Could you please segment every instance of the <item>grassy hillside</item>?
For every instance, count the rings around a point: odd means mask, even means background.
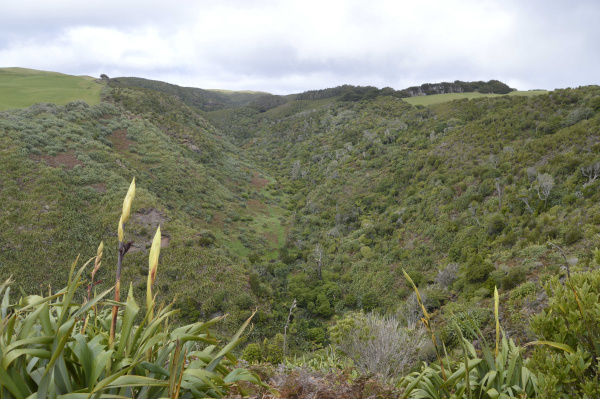
[[[548,91],[538,90],[532,91],[513,91],[507,94],[481,93],[476,92],[460,93],[452,93],[438,94],[423,96],[419,96],[403,98],[403,100],[414,106],[420,105],[427,106],[462,99],[470,99],[486,97],[496,97],[504,95],[515,96],[531,96],[544,94]]]
[[[71,101],[82,100],[91,105],[99,104],[102,85],[93,78],[88,76],[74,76],[51,72],[40,71],[22,68],[0,68],[0,110],[27,107],[40,102],[46,102],[64,105]]]

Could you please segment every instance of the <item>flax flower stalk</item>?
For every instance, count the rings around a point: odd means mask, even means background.
[[[433,329],[430,324],[430,320],[431,318],[426,309],[423,303],[419,292],[416,286],[408,274],[403,270],[404,276],[409,282],[413,288],[417,298],[418,303],[421,307],[424,317],[420,318],[422,322],[430,333],[431,333],[432,339],[438,360],[439,361],[443,379],[446,381],[446,375],[442,360]]]
[[[155,282],[160,251],[161,245],[161,231],[159,226],[155,234],[151,247],[149,258],[149,270],[147,284],[147,308],[149,312],[149,322],[153,320],[154,301],[154,297],[153,288]]]
[[[161,241],[161,236],[160,225],[156,232],[151,246],[149,258],[149,270],[147,284],[147,312],[148,323],[151,323],[154,318],[154,314],[155,296],[153,292],[153,286],[155,282],[160,251]],[[149,348],[147,352],[147,357],[148,361],[151,361],[152,353],[152,348]]]
[[[102,242],[101,242],[97,250],[97,255],[95,261],[94,268],[91,274],[91,281],[89,286],[88,287],[88,301],[90,300],[91,296],[91,291],[92,291],[94,287],[94,283],[95,275],[99,269],[101,265],[101,262],[103,254],[104,243]]]
[[[499,351],[500,332],[499,313],[499,297],[497,287],[495,287],[494,292],[494,312],[496,324],[496,340],[495,355],[497,358]]]
[[[89,303],[91,296],[91,291],[93,290],[95,283],[94,278],[95,280],[95,275],[99,269],[101,265],[101,261],[103,254],[104,243],[101,242],[97,250],[97,255],[95,261],[94,268],[91,274],[91,280],[87,290],[87,295],[88,293],[87,299]],[[84,324],[82,330],[82,334],[84,334],[87,327],[88,322],[89,318],[89,315],[86,315]],[[93,305],[94,313],[96,312],[96,307]]]
[[[116,276],[115,293],[114,300],[119,303],[120,299],[120,285],[121,271],[123,258],[131,246],[131,242],[127,243],[124,243],[124,233],[123,226],[127,221],[130,215],[131,205],[135,196],[135,178],[133,178],[123,203],[123,208],[118,227],[118,236],[119,240],[118,257]],[[112,321],[109,340],[109,344],[111,348],[114,343],[116,325],[118,310],[118,306],[114,305],[112,311]]]

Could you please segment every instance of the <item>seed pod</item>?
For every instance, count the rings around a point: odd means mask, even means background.
[[[160,252],[161,240],[161,236],[160,225],[156,232],[151,246],[149,258],[149,269],[147,285],[147,307],[150,314],[150,321],[153,316],[153,312],[154,298],[152,288],[155,282],[158,263]]]
[[[130,185],[130,186],[123,203],[122,219],[122,223],[126,223],[130,215],[131,205],[135,196],[135,177],[134,177]]]

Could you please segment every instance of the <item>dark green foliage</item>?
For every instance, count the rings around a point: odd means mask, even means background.
[[[198,244],[203,247],[208,247],[213,244],[213,240],[207,237],[202,237],[198,239]]]
[[[410,277],[415,284],[415,285],[420,286],[427,281],[426,280],[426,279],[423,273],[422,273],[418,271],[412,270],[407,272]]]
[[[253,343],[249,344],[248,344],[244,350],[243,355],[240,357],[252,364],[261,362],[263,360],[262,355],[262,350],[259,344]]]
[[[326,339],[326,333],[324,329],[322,328],[317,327],[313,328],[308,329],[308,339],[312,342],[319,345],[323,345],[325,343]]]
[[[570,279],[563,283],[555,276],[544,286],[549,299],[549,307],[531,318],[531,329],[539,339],[548,343],[538,345],[534,351],[531,361],[531,368],[542,373],[539,382],[540,388],[547,393],[541,396],[545,398],[556,397],[598,397],[600,393],[600,379],[598,360],[600,356],[600,310],[598,306],[600,299],[600,272],[596,270],[583,273],[572,273]]]
[[[487,226],[487,233],[489,236],[493,236],[497,235],[501,233],[505,227],[505,223],[504,218],[502,215],[498,214],[494,214],[488,221]]]
[[[297,100],[314,100],[338,97],[340,101],[351,101],[372,100],[380,96],[392,96],[398,98],[409,97],[419,95],[428,95],[448,93],[457,93],[477,91],[481,93],[489,93],[506,94],[514,90],[502,82],[496,80],[492,80],[488,82],[466,82],[456,81],[452,83],[445,82],[433,84],[424,84],[420,86],[411,87],[401,90],[395,90],[389,87],[381,89],[371,86],[364,87],[360,86],[344,85],[327,89],[309,91],[295,95],[290,96]]]
[[[458,80],[453,83],[445,82],[433,84],[424,84],[420,86],[410,87],[404,90],[412,96],[417,95],[426,95],[450,93],[454,93],[471,92],[476,91],[482,93],[489,93],[506,94],[513,90],[508,85],[496,80],[491,80],[487,82],[480,81],[474,82],[463,82]]]
[[[494,266],[490,262],[486,261],[478,254],[472,253],[469,257],[463,271],[465,280],[472,283],[476,283],[485,281],[488,277],[491,272],[495,270]]]
[[[354,293],[349,293],[345,296],[344,301],[345,305],[350,308],[354,308],[357,302],[357,299]]]
[[[440,286],[432,286],[430,288],[423,290],[423,294],[426,298],[425,303],[426,307],[431,310],[437,309],[445,304],[448,298],[448,292],[442,289],[438,288]]]
[[[234,302],[240,309],[247,310],[251,309],[255,304],[254,300],[253,299],[250,295],[244,293],[235,298]]]
[[[283,360],[283,344],[284,338],[282,334],[278,334],[270,340],[266,338],[263,343],[263,359],[268,362],[272,364],[280,364]]]
[[[366,311],[370,311],[377,307],[379,305],[379,301],[378,296],[374,291],[368,291],[361,299],[362,308]]]
[[[187,320],[198,320],[202,318],[201,308],[199,303],[197,303],[195,299],[189,297],[180,301],[179,305],[180,313],[182,319]]]
[[[572,227],[568,229],[565,233],[564,238],[564,243],[568,245],[574,244],[575,243],[580,240],[583,236],[582,232],[578,226],[572,226]]]
[[[316,302],[315,313],[320,316],[326,318],[330,317],[332,315],[333,311],[331,307],[329,299],[327,298],[325,294],[319,294],[317,297]]]
[[[125,77],[111,79],[111,85],[123,84],[154,90],[175,96],[187,105],[199,108],[206,111],[237,107],[250,104],[261,99],[267,93],[257,92],[234,92],[205,90],[197,88],[187,87],[181,87],[176,85],[163,82],[140,78]]]
[[[522,283],[526,280],[527,272],[525,268],[521,266],[517,266],[510,268],[508,272],[502,279],[501,285],[502,289],[506,290],[510,290],[516,287]]]
[[[286,103],[288,101],[284,97],[280,96],[272,95],[265,95],[253,101],[253,102],[248,105],[251,108],[257,109],[260,112],[264,112],[270,109],[275,108]]]

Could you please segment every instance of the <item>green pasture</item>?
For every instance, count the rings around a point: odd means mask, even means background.
[[[91,105],[99,104],[102,84],[97,82],[95,78],[88,76],[74,76],[53,72],[48,72],[22,68],[0,68],[0,110],[28,107],[36,103],[43,102],[54,103],[60,105],[64,105],[69,102],[77,100],[82,100]]]
[[[465,93],[450,93],[434,95],[411,97],[401,99],[414,106],[419,105],[428,106],[445,102],[467,98],[468,99],[487,97],[496,97],[503,96],[500,94],[487,94],[475,92],[469,92]],[[506,95],[513,96],[532,96],[545,94],[549,91],[541,90],[534,90],[530,91],[513,91]]]

